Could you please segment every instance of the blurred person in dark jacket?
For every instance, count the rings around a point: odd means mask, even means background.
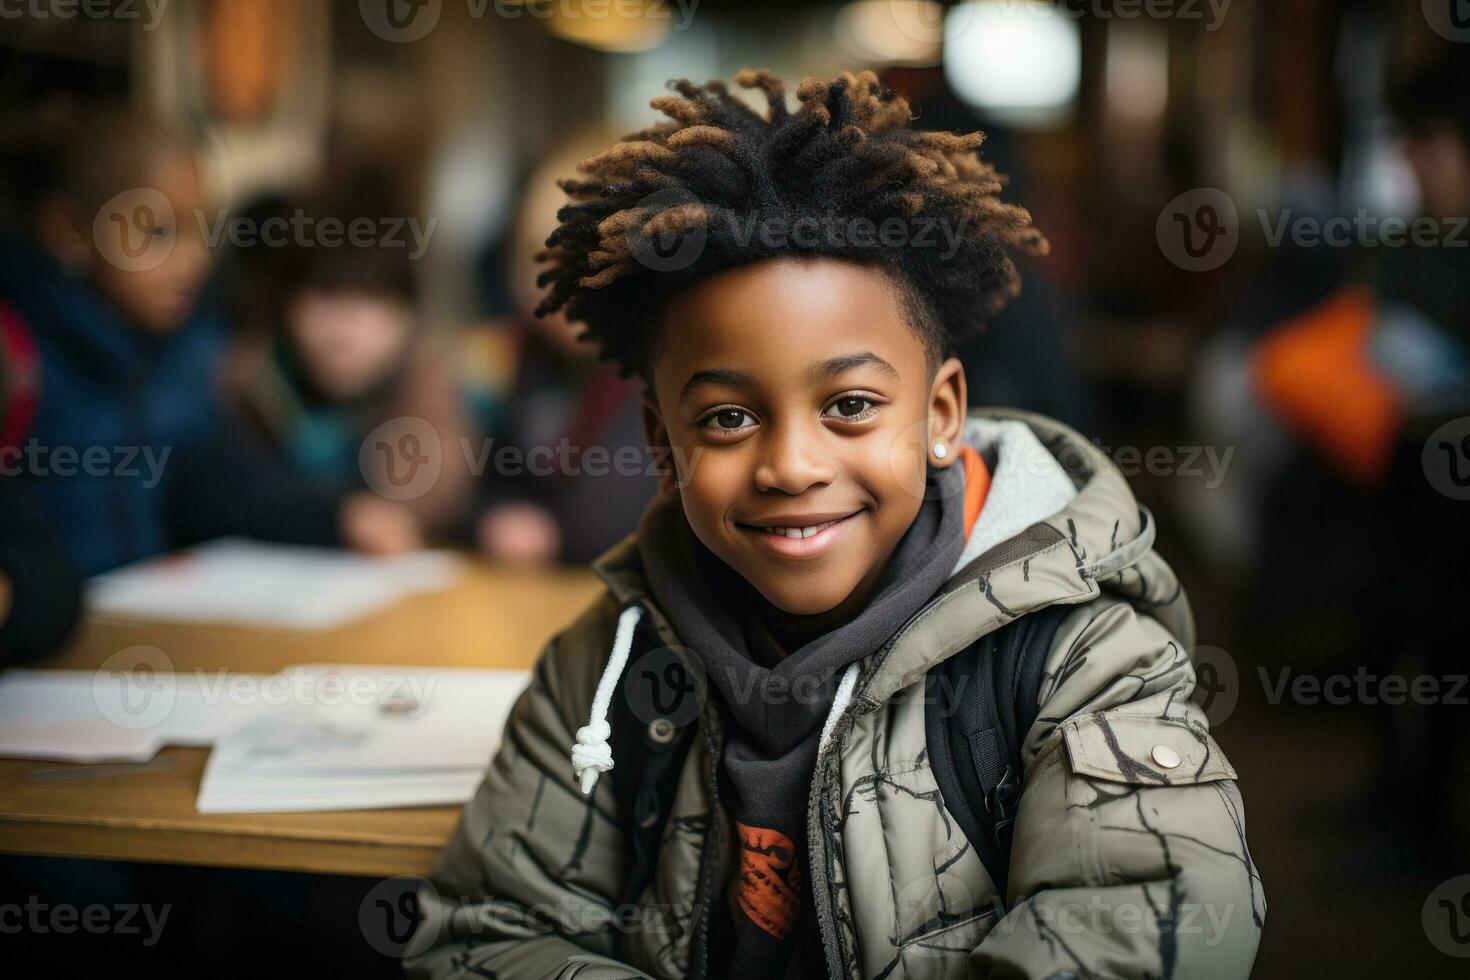
[[[658,487],[651,468],[638,399],[641,388],[610,363],[598,360],[593,346],[578,339],[582,328],[558,312],[539,319],[531,314],[539,300],[536,256],[544,249],[546,236],[557,226],[556,214],[565,197],[555,180],[603,145],[602,139],[584,138],[545,158],[526,181],[505,251],[504,273],[513,310],[493,326],[511,337],[515,379],[506,401],[503,424],[486,447],[475,538],[482,553],[493,560],[519,564],[590,561],[635,529],[643,509]]]
[[[455,374],[422,325],[413,264],[426,244],[423,224],[407,218],[389,179],[364,175],[307,208],[277,207],[276,219],[291,219],[306,237],[284,250],[258,247],[240,272],[248,282],[270,277],[256,292],[255,310],[263,322],[238,346],[230,374],[235,399],[277,458],[302,479],[341,493],[370,488],[402,503],[414,538],[461,529],[470,500],[469,425]],[[365,232],[332,245],[312,229],[328,229],[330,221]],[[413,468],[418,458],[431,463],[422,480]]]
[[[62,645],[77,621],[80,596],[80,577],[69,558],[58,545],[31,486],[12,472],[9,464],[18,458],[20,445],[26,437],[38,394],[36,352],[13,310],[0,303],[0,443],[0,666],[8,666],[38,657]]]
[[[1395,228],[1384,220],[1379,236],[1363,239],[1359,253],[1365,270],[1320,303],[1278,325],[1255,347],[1255,383],[1270,410],[1310,448],[1354,485],[1372,488],[1384,484],[1395,442],[1409,420],[1465,408],[1470,394],[1470,255],[1464,224],[1470,209],[1470,58],[1457,51],[1449,60],[1412,73],[1390,100],[1403,135],[1402,147],[1419,189],[1419,214]]]
[[[30,488],[20,480],[0,475],[0,666],[10,666],[43,656],[65,643],[78,619],[81,579],[70,560],[58,545]]]
[[[1396,637],[1400,663],[1433,680],[1440,695],[1426,704],[1415,698],[1393,712],[1385,793],[1393,819],[1406,812],[1422,822],[1407,838],[1416,842],[1423,865],[1433,868],[1462,863],[1470,853],[1464,812],[1456,813],[1452,802],[1467,764],[1465,696],[1453,696],[1452,688],[1464,679],[1466,634],[1462,607],[1470,581],[1459,547],[1470,535],[1470,501],[1465,477],[1470,470],[1470,253],[1463,224],[1470,213],[1470,57],[1459,46],[1450,60],[1409,77],[1396,100],[1396,114],[1404,130],[1405,151],[1420,189],[1423,214],[1440,220],[1444,229],[1460,228],[1459,244],[1386,250],[1375,285],[1384,302],[1402,311],[1393,332],[1380,327],[1374,355],[1400,391],[1405,415],[1388,463],[1384,506],[1390,538],[1402,548],[1395,576],[1390,576],[1381,634]]]
[[[27,435],[7,462],[16,479],[27,484],[61,550],[80,574],[91,575],[195,541],[230,534],[321,545],[347,544],[370,551],[394,551],[415,543],[410,537],[390,532],[401,523],[398,506],[369,494],[350,496],[317,492],[274,465],[228,419],[216,384],[226,331],[207,287],[211,262],[203,224],[205,197],[191,137],[156,121],[119,110],[108,110],[72,123],[54,139],[41,134],[32,152],[9,158],[9,188],[21,204],[19,232],[0,235],[0,299],[12,310],[15,332],[35,349],[37,398],[28,408]]]
[[[1457,49],[1446,60],[1411,72],[1389,100],[1419,192],[1419,212],[1393,241],[1386,221],[1378,242],[1363,241],[1356,253],[1363,270],[1315,305],[1275,326],[1250,351],[1251,391],[1298,451],[1282,462],[1262,507],[1268,517],[1255,584],[1256,617],[1268,623],[1312,609],[1318,618],[1306,626],[1315,648],[1337,659],[1334,670],[1368,669],[1375,677],[1407,679],[1415,694],[1395,701],[1386,696],[1371,702],[1385,731],[1385,764],[1368,806],[1391,830],[1400,857],[1426,868],[1442,867],[1465,847],[1452,806],[1456,774],[1463,771],[1464,698],[1453,678],[1464,676],[1462,602],[1470,584],[1458,547],[1470,529],[1470,506],[1455,484],[1470,467],[1470,253],[1463,228],[1470,209],[1470,57]],[[1393,574],[1318,578],[1296,574],[1308,552],[1320,564],[1326,552],[1328,567],[1390,567]],[[1323,636],[1329,626],[1343,635]]]

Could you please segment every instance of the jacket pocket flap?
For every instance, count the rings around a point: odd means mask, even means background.
[[[1192,729],[1181,720],[1161,717],[1095,712],[1063,723],[1064,735],[1072,770],[1076,773],[1105,780],[1138,785],[1196,784],[1223,779],[1237,779],[1236,773],[1213,738],[1205,731]]]

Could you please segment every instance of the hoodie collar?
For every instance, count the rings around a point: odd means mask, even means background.
[[[1019,420],[972,415],[966,425],[965,440],[973,449],[989,453],[995,461],[995,472],[990,475],[990,487],[976,523],[969,533],[965,547],[951,575],[957,574],[997,544],[1014,536],[1032,524],[1061,510],[1077,496],[1076,488],[1055,458],[1042,446],[1029,426]]]

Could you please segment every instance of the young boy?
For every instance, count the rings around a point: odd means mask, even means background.
[[[1247,976],[1265,916],[1264,895],[1247,847],[1236,779],[1193,700],[1192,619],[1177,579],[1150,547],[1155,530],[1107,459],[1066,426],[1010,410],[967,413],[966,381],[948,346],[1018,288],[1007,249],[1045,250],[1027,212],[996,198],[1002,182],[975,153],[981,137],[911,131],[908,107],[867,72],[799,86],[799,110],[788,113],[780,80],[747,70],[739,84],[764,90],[771,109],[757,114],[715,82],[653,101],[673,119],[587,161],[550,243],[547,309],[565,308],[611,358],[643,377],[650,442],[670,450],[676,471],[632,538],[596,563],[608,594],[546,650],[508,724],[503,745],[420,901],[423,918],[409,972],[431,977],[936,977]],[[1003,713],[1030,704],[1035,719],[1019,737],[1020,776],[978,769],[1000,727],[982,730],[945,763],[935,757],[935,682],[999,632],[1030,620],[1055,625],[1028,697],[992,690]],[[979,807],[1007,810],[990,835],[972,834]],[[985,692],[956,683],[951,708],[962,713]]]

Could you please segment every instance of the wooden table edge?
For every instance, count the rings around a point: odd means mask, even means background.
[[[130,821],[61,820],[52,815],[32,817],[7,814],[0,821],[0,852],[18,855],[126,861],[371,877],[428,874],[445,845],[443,839],[410,843],[366,839],[350,840],[329,836],[247,834],[236,828],[216,830],[197,827],[178,828]]]
[[[172,653],[179,671],[195,667],[272,674],[292,664],[334,662],[420,666],[530,668],[549,636],[602,594],[605,587],[590,572],[561,570],[541,576],[474,565],[451,589],[407,597],[391,607],[327,633],[252,628],[214,624],[153,623],[121,617],[88,618],[70,648],[47,663],[49,669],[94,669],[120,648],[140,644],[157,645]],[[192,806],[203,758],[178,763],[188,782],[186,801],[172,785],[174,816],[144,812],[112,817],[94,810],[114,791],[111,783],[96,787],[100,803],[89,795],[65,812],[7,801],[8,810],[0,811],[0,853],[368,876],[427,873],[447,844],[462,806],[414,808],[431,819],[443,812],[443,831],[387,829],[380,833],[340,827],[294,825],[287,814],[261,814],[259,823],[201,821]],[[507,620],[519,624],[526,601],[542,612],[526,637],[504,636]],[[425,642],[436,643],[434,659],[412,655],[425,617],[439,628]],[[161,751],[184,754],[200,750],[170,746]],[[190,651],[210,651],[200,659]]]

